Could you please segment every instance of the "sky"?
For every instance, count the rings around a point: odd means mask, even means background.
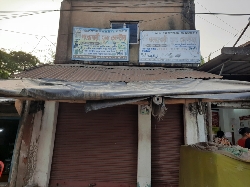
[[[51,58],[51,51],[55,51],[57,39],[59,20],[59,11],[55,11],[43,13],[40,10],[60,10],[61,0],[0,0],[0,48],[4,49],[7,51],[14,50],[16,51],[21,50],[36,56],[43,62],[48,62]],[[250,15],[246,16],[209,15],[200,14],[196,14],[195,19],[196,29],[200,31],[200,36],[201,54],[207,62],[209,55],[211,59],[221,54],[221,47],[232,47],[243,30],[247,25]],[[209,13],[250,14],[250,0],[195,0],[196,9],[196,13]],[[248,28],[245,33],[239,41],[236,46],[243,44],[250,40],[250,28]]]

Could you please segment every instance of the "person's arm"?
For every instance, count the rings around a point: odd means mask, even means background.
[[[245,142],[245,148],[246,148],[250,149],[250,138],[247,138]]]

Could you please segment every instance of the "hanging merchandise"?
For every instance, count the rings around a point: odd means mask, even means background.
[[[152,115],[158,119],[159,122],[163,117],[165,114],[167,110],[167,107],[166,109],[165,104],[164,97],[160,97],[156,96],[152,98],[151,105],[152,111]]]

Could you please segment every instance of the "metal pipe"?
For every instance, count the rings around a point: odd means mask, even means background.
[[[226,63],[231,61],[231,59],[226,60],[223,64],[219,64],[219,65],[209,70],[208,73],[209,73],[216,69],[224,64],[226,64]]]
[[[219,75],[221,76],[222,73],[224,69],[224,64],[225,66],[224,62],[223,64],[220,71]]]

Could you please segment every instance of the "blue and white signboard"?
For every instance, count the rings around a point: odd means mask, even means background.
[[[139,62],[162,63],[200,63],[201,56],[200,55],[200,40],[199,31],[195,30],[170,30],[168,31],[141,31],[140,34]]]
[[[115,29],[104,29],[90,28],[74,27],[73,30],[72,58],[72,60],[97,61],[129,61],[129,28]]]

